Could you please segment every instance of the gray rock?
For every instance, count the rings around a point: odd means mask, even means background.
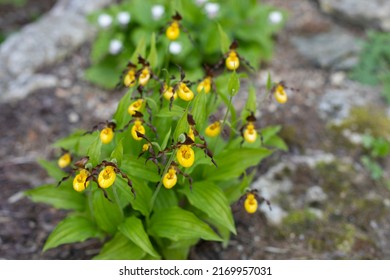
[[[385,31],[390,31],[390,1],[386,0],[319,0],[320,6],[323,11],[336,17],[353,24],[369,28],[379,28]]]
[[[309,188],[308,188],[306,192],[306,202],[310,204],[310,203],[319,202],[323,202],[327,199],[327,195],[320,186],[313,186]]]
[[[354,36],[343,30],[338,28],[336,28],[328,32],[313,36],[307,37],[296,36],[291,39],[292,43],[297,49],[299,53],[310,61],[315,65],[324,68],[330,68],[334,70],[346,70],[350,69],[356,65],[358,61],[358,54],[361,49],[361,45]]]
[[[5,101],[20,98],[25,96],[32,91],[42,87],[53,86],[56,84],[55,77],[46,75],[46,77],[33,75],[39,70],[44,67],[55,63],[61,60],[87,41],[93,39],[96,33],[96,28],[91,25],[87,22],[86,15],[95,10],[99,9],[113,1],[111,0],[87,0],[83,1],[71,0],[60,0],[52,10],[43,16],[36,22],[29,24],[22,28],[19,32],[12,35],[0,45],[0,101]]]
[[[380,94],[379,90],[373,87],[368,86],[364,86],[356,82],[348,80],[344,82],[343,86],[336,89],[334,88],[330,88],[326,90],[324,95],[320,99],[317,106],[319,114],[321,118],[327,121],[335,124],[339,124],[349,116],[350,110],[354,107],[363,106],[367,104],[372,103],[380,104]]]
[[[14,80],[8,85],[8,92],[1,96],[1,101],[5,102],[23,98],[30,93],[34,91],[42,88],[46,88],[55,87],[58,81],[56,77],[52,75],[38,74],[23,74],[18,77]]]
[[[272,209],[271,211],[267,204],[263,203],[260,207],[260,211],[266,216],[268,222],[276,226],[281,224],[283,220],[289,213],[284,209],[277,202],[281,196],[288,194],[293,191],[294,185],[290,178],[291,174],[289,173],[294,173],[299,165],[304,165],[313,168],[319,163],[328,163],[334,161],[335,157],[333,154],[325,153],[321,151],[313,150],[307,150],[307,156],[290,156],[282,159],[281,162],[276,165],[271,167],[268,172],[264,174],[252,183],[251,188],[258,191],[258,194],[266,199],[270,200]],[[314,199],[324,199],[327,194],[319,194],[318,189],[316,194],[311,197]],[[296,205],[297,203],[290,201],[290,207],[297,210],[305,205]],[[340,158],[337,160],[345,160]],[[318,215],[318,211],[314,214]]]

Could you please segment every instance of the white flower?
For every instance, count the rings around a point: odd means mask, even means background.
[[[123,11],[117,14],[117,19],[120,24],[124,26],[128,24],[129,23],[131,19],[131,15],[127,12]]]
[[[115,55],[119,53],[122,49],[123,45],[121,41],[116,39],[114,39],[110,41],[109,49],[109,53],[113,55]]]
[[[205,10],[209,18],[211,19],[216,17],[220,8],[220,5],[217,3],[206,3],[205,6]]]
[[[152,16],[154,20],[158,20],[162,17],[165,12],[165,10],[164,6],[160,5],[155,5],[153,6],[152,6],[151,10]]]
[[[171,42],[169,46],[169,50],[171,54],[177,55],[178,54],[182,51],[182,47],[181,43],[177,42]]]
[[[283,16],[281,12],[277,11],[274,11],[270,13],[268,19],[270,22],[270,23],[274,24],[278,24],[283,20]]]
[[[99,15],[98,19],[98,23],[100,27],[105,28],[109,27],[111,25],[112,21],[112,17],[110,15],[106,14],[103,14]]]
[[[207,0],[195,0],[196,4],[199,6],[201,6],[207,2]]]

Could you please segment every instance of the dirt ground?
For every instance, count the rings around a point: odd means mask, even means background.
[[[65,217],[66,212],[57,210],[45,205],[33,203],[22,195],[23,191],[51,181],[36,162],[37,158],[55,158],[50,144],[78,128],[88,129],[99,121],[107,119],[113,112],[121,93],[104,91],[82,80],[82,70],[88,66],[89,45],[85,45],[60,64],[41,71],[57,74],[61,79],[60,87],[36,91],[23,100],[0,105],[0,190],[1,194],[0,211],[0,259],[89,259],[99,252],[100,242],[94,239],[80,244],[65,245],[42,254],[41,250],[48,235],[58,222]],[[387,208],[378,198],[390,200],[389,192],[365,176],[355,178],[345,175],[343,179],[351,183],[352,192],[346,189],[329,190],[329,203],[325,205],[315,205],[318,209],[334,211],[328,223],[314,222],[309,218],[303,218],[304,227],[298,229],[291,224],[280,227],[272,226],[261,212],[251,215],[246,214],[240,205],[232,205],[238,234],[233,237],[227,248],[222,248],[221,244],[212,242],[200,242],[190,253],[190,259],[390,259],[390,245],[385,242],[390,237],[385,233],[390,231],[390,221],[385,214]],[[312,105],[322,95],[330,74],[328,70],[316,68],[297,54],[288,37],[299,34],[312,34],[329,28],[334,22],[320,13],[313,2],[298,0],[289,1],[269,0],[264,2],[287,9],[290,13],[290,19],[286,27],[277,37],[274,59],[263,70],[270,70],[289,84],[301,90],[289,100],[288,106],[277,108],[277,111],[265,110],[261,121],[263,125],[281,124],[285,127],[295,128],[293,135],[283,132],[289,145],[289,152],[276,154],[261,164],[259,174],[266,172],[269,167],[289,156],[304,153],[305,149],[320,149],[349,156],[353,162],[357,154],[331,146],[334,140]],[[320,170],[312,171],[303,167],[289,177],[296,187],[288,200],[299,200],[305,191],[304,187],[323,183],[324,173],[333,171],[332,166],[325,166]],[[361,210],[357,207],[348,207],[338,203],[343,190],[346,194],[367,196],[371,194],[366,185],[374,192],[371,207]],[[378,231],[371,223],[374,217],[382,217],[377,221]],[[348,236],[350,232],[356,233],[351,242]],[[336,236],[331,241],[328,236]],[[253,79],[260,79],[260,74]]]

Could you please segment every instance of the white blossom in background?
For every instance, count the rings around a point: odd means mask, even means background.
[[[109,27],[111,25],[112,21],[112,17],[110,15],[106,14],[103,14],[99,15],[98,19],[98,23],[100,27],[105,28]]]
[[[170,53],[175,55],[179,54],[182,50],[182,46],[181,43],[177,42],[171,42],[169,46],[169,51]]]
[[[199,6],[201,6],[207,2],[207,0],[195,0],[195,3]]]
[[[220,7],[221,6],[217,3],[206,3],[204,7],[207,15],[210,19],[215,18],[218,14]]]
[[[152,16],[154,20],[158,20],[164,15],[165,11],[165,10],[164,6],[160,5],[155,5],[153,6],[152,6],[151,10]]]
[[[270,23],[274,24],[278,24],[283,20],[283,16],[281,12],[279,11],[274,11],[270,13],[268,19]]]
[[[130,13],[126,12],[127,11],[122,11],[117,14],[117,19],[119,23],[123,26],[127,25],[130,21],[131,20],[131,16]]]
[[[117,55],[122,49],[123,48],[123,44],[120,40],[114,39],[110,41],[109,49],[109,53],[113,55]]]

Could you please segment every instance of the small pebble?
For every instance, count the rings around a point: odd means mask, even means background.
[[[342,71],[338,71],[338,72],[333,73],[330,78],[330,81],[332,85],[337,86],[341,86],[344,82],[346,78],[346,73]]]
[[[71,123],[76,123],[80,120],[80,116],[76,113],[74,112],[72,112],[68,114],[68,121]]]

